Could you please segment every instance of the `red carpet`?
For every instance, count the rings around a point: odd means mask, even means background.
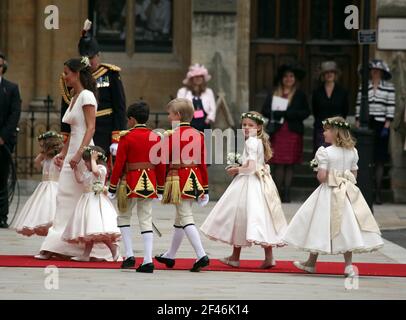
[[[43,268],[52,265],[62,268],[119,269],[121,262],[80,262],[56,260],[51,260],[45,261],[36,259],[31,256],[14,256],[0,255],[0,267]],[[204,269],[204,271],[242,272],[277,273],[304,273],[293,266],[292,261],[277,261],[277,266],[271,269],[265,270],[258,268],[262,262],[258,260],[242,260],[240,264],[240,268],[234,268],[223,264],[216,259],[210,259],[210,266]],[[362,263],[353,263],[358,267],[360,276],[402,277],[406,277],[406,264],[384,264]],[[328,262],[318,262],[317,267],[317,274],[336,275],[343,275],[344,263]],[[194,259],[176,259],[176,264],[174,268],[169,270],[189,270],[194,263]],[[155,261],[155,266],[156,270],[163,270],[167,269],[165,266]],[[137,266],[142,260],[142,258],[137,258]]]

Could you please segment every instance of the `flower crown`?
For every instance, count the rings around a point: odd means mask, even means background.
[[[351,127],[349,123],[341,121],[332,121],[328,119],[323,121],[322,122],[323,126],[330,125],[328,126],[344,129],[351,129]]]
[[[243,113],[241,116],[241,120],[245,118],[247,118],[257,121],[261,124],[262,124],[266,121],[265,120],[262,116],[248,112],[247,113]]]
[[[84,147],[83,150],[83,152],[89,152],[91,154],[92,151],[97,153],[98,157],[98,160],[102,160],[103,162],[107,162],[107,158],[104,154],[93,149],[89,147]]]
[[[63,139],[63,136],[54,131],[48,131],[42,134],[41,134],[37,137],[38,141],[43,140],[50,138],[58,138]]]
[[[90,67],[90,61],[88,57],[86,56],[82,56],[81,61],[80,60],[81,64],[82,64],[86,67]]]

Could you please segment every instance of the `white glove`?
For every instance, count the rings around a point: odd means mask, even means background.
[[[118,147],[118,143],[112,143],[110,146],[110,153],[114,156],[116,156]]]
[[[162,201],[163,197],[163,195],[161,194],[157,194],[157,199],[158,201]]]
[[[207,194],[205,194],[203,198],[199,198],[198,201],[199,206],[204,207],[208,204],[209,200],[209,195]]]
[[[117,196],[116,193],[114,193],[108,192],[108,197],[110,200],[114,200],[116,197]]]

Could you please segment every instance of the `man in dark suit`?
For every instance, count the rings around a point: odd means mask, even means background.
[[[10,165],[12,160],[11,155],[15,147],[17,135],[17,126],[20,118],[21,108],[21,100],[18,85],[8,81],[3,77],[7,70],[7,64],[6,57],[0,51],[0,165],[0,228],[8,228],[7,219],[9,209],[8,196],[8,181]]]

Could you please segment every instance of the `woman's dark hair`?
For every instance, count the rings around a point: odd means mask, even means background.
[[[97,146],[87,146],[82,154],[82,159],[85,161],[91,161],[91,151],[93,151],[93,150],[99,153],[99,155],[96,162],[99,164],[106,166],[106,157],[105,152],[101,147]]]
[[[96,82],[92,74],[90,66],[91,65],[87,65],[83,58],[82,59],[74,58],[65,62],[64,65],[68,67],[71,71],[80,73],[80,81],[83,87],[88,90],[93,92],[96,97],[97,90],[97,87]]]
[[[139,101],[129,106],[127,112],[127,116],[128,118],[132,117],[140,124],[144,124],[148,121],[149,117],[149,108],[148,104],[143,101]]]

